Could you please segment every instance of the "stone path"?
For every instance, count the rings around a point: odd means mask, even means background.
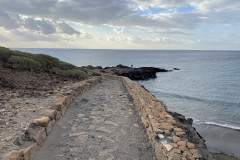
[[[55,125],[51,133],[41,147],[34,160],[102,160],[156,160],[154,153],[143,125],[136,109],[132,102],[130,97],[122,82],[115,80],[103,79],[101,83],[73,101],[62,119],[59,120]]]

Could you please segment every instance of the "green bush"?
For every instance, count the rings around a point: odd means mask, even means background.
[[[12,51],[9,49],[4,47],[0,47],[0,60],[5,61],[3,62],[7,62],[9,58],[13,55]]]
[[[8,62],[12,63],[13,64],[13,68],[21,70],[30,70],[31,72],[35,71],[39,71],[40,70],[42,65],[41,64],[41,63],[30,58],[26,57],[15,56],[11,56],[8,60]]]
[[[59,69],[60,68],[63,70],[72,70],[77,68],[77,67],[69,63],[60,61],[59,65]]]
[[[60,62],[58,58],[52,57],[48,55],[42,54],[36,54],[35,56],[34,54],[34,59],[35,59],[41,62],[44,68],[47,69],[55,67],[58,67]]]
[[[43,71],[73,78],[84,79],[88,77],[87,73],[81,69],[69,63],[61,61],[57,58],[48,55],[40,54],[32,54],[25,52],[18,51],[14,51],[4,47],[0,47],[0,60],[4,62],[8,62],[11,67],[18,70],[28,70],[32,72],[37,71]]]
[[[71,70],[64,70],[62,73],[62,75],[69,77],[80,79],[84,79],[88,78],[88,74],[84,71],[80,69],[73,69]]]
[[[78,69],[66,70],[62,70],[59,68],[53,68],[51,71],[52,73],[68,77],[70,77],[78,79],[84,79],[88,78],[88,74],[84,71],[80,69],[76,68]]]

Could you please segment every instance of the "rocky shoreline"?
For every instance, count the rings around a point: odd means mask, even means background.
[[[168,70],[163,68],[151,67],[143,67],[135,68],[131,66],[132,67],[130,67],[123,65],[119,64],[119,65],[111,67],[107,67],[103,68],[101,66],[95,67],[90,68],[93,69],[97,71],[110,74],[119,76],[123,76],[127,77],[132,80],[145,80],[155,78],[157,78],[157,75],[155,75],[159,72],[170,72],[174,70],[180,70],[177,68],[173,68],[173,70]]]

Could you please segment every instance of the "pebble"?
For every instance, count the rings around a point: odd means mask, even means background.
[[[192,143],[188,142],[187,145],[188,148],[193,149],[195,148],[195,145]]]
[[[163,146],[168,150],[166,151],[170,151],[173,147],[169,144],[164,144]]]
[[[162,134],[158,134],[158,137],[161,139],[165,138],[164,137],[164,135]]]
[[[6,112],[6,110],[5,109],[1,109],[0,112],[1,113]]]
[[[110,133],[110,131],[103,127],[99,127],[99,128],[95,130],[106,133]]]
[[[182,140],[180,139],[182,138],[176,137],[178,136],[173,136],[173,141],[176,143]]]

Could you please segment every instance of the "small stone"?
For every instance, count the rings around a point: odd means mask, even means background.
[[[103,127],[99,127],[99,128],[95,130],[106,133],[110,133],[110,131]]]
[[[182,140],[180,139],[182,138],[176,137],[178,136],[173,136],[173,141],[176,143]]]
[[[195,159],[203,157],[199,154],[193,154],[193,156]]]
[[[170,122],[172,125],[176,125],[176,121],[174,120],[170,120]]]
[[[25,149],[23,154],[24,160],[32,160],[34,156],[37,152],[39,148],[37,144],[36,143],[34,144],[30,147],[26,149]]]
[[[158,137],[161,139],[165,138],[164,137],[164,135],[162,134],[158,134]]]
[[[181,152],[181,150],[179,149],[173,149],[173,152],[180,154]]]
[[[88,129],[89,130],[94,130],[96,127],[94,125],[90,125]]]
[[[178,145],[175,143],[170,143],[170,146],[171,144],[174,148],[178,148]]]
[[[173,117],[167,114],[168,115],[164,115],[166,119],[167,118],[173,118]]]
[[[50,109],[46,109],[48,110],[45,110],[45,115],[49,117],[51,119],[55,119],[57,114],[57,110]]]
[[[164,132],[166,135],[170,135],[170,131],[166,130],[164,130]]]
[[[13,140],[13,136],[9,136],[5,138],[6,143],[7,142],[11,140],[12,138]]]
[[[188,142],[187,145],[188,148],[193,149],[195,148],[195,145],[192,143]]]
[[[176,135],[180,137],[181,137],[185,136],[185,132],[176,132]]]
[[[110,125],[117,126],[115,127],[120,126],[116,123],[111,121],[104,121],[105,124]]]
[[[132,116],[133,114],[133,112],[128,112],[129,116]]]
[[[149,118],[152,119],[155,117],[152,115],[148,115]]]
[[[88,134],[87,133],[85,134],[79,135],[78,137],[81,143],[85,143],[86,142],[88,138]]]
[[[164,146],[164,144],[168,144],[168,141],[166,140],[162,140],[161,142]]]
[[[182,156],[182,160],[187,160],[187,158],[183,157]]]
[[[155,132],[157,134],[163,134],[164,132],[164,131],[160,129],[156,129]]]
[[[4,155],[4,158],[8,160],[21,160],[23,154],[23,150],[14,150]]]
[[[80,118],[84,117],[86,115],[82,114],[77,114],[76,116]]]
[[[1,109],[0,112],[1,113],[6,112],[6,110],[5,109]]]
[[[179,149],[184,152],[185,150],[186,152],[186,147],[184,146],[179,146]]]
[[[167,123],[161,123],[160,127],[162,128],[160,129],[169,130],[169,131],[172,130],[173,126],[171,124]]]
[[[172,129],[176,132],[182,132],[184,131],[180,128],[174,128]]]
[[[133,124],[135,125],[133,126],[138,128],[140,126],[137,124]]]
[[[189,151],[193,154],[198,154],[199,153],[197,149],[192,149]]]
[[[180,141],[176,143],[180,146],[184,146],[185,148],[186,144],[186,141]]]
[[[54,118],[53,120],[49,122],[47,128],[46,126],[46,131],[47,135],[49,135],[55,123],[55,122]]]
[[[73,148],[71,148],[70,151],[69,151],[71,156],[76,156],[79,151],[79,148],[77,147]]]
[[[36,119],[36,120],[39,126],[46,127],[47,127],[47,126],[51,119],[48,117],[42,117],[38,119]]]
[[[168,153],[173,147],[169,144],[165,144],[163,146],[167,149]]]
[[[38,131],[38,132],[34,137],[34,138],[38,145],[42,144],[45,140],[47,135],[46,134],[45,128],[42,128],[42,129]]]

